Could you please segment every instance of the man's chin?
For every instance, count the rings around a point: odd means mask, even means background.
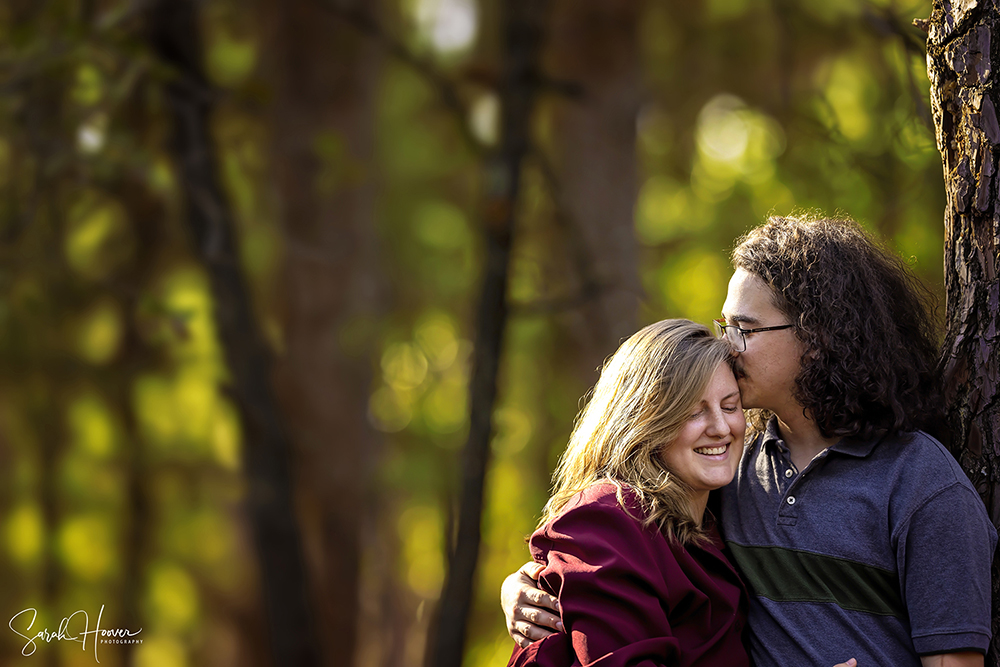
[[[737,380],[738,386],[740,390],[742,407],[745,409],[753,409],[755,406],[756,398],[754,390],[752,385],[745,375],[740,375]]]

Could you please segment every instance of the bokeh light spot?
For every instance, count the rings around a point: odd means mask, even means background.
[[[103,401],[98,397],[91,394],[87,394],[78,398],[71,403],[68,413],[68,424],[74,446],[94,457],[100,459],[104,459],[110,456],[116,449],[116,429],[114,420]]]
[[[388,433],[394,433],[403,430],[410,422],[413,416],[412,407],[407,399],[391,387],[383,386],[374,392],[369,401],[369,416],[372,423],[378,430]]]
[[[109,300],[101,302],[90,311],[80,324],[78,336],[78,350],[81,357],[92,364],[101,365],[111,360],[117,351],[122,335],[122,319],[120,310],[115,302]]]
[[[386,383],[400,389],[410,389],[420,386],[426,378],[428,369],[428,362],[422,351],[416,346],[408,343],[397,343],[389,346],[383,354],[381,364]]]
[[[724,299],[729,273],[729,268],[722,254],[705,251],[692,251],[687,253],[678,261],[663,272],[661,286],[667,301],[676,307],[673,311],[700,322],[707,324],[720,312]]]
[[[31,504],[25,504],[10,511],[5,528],[5,535],[8,552],[13,560],[23,566],[28,565],[40,557],[43,544],[44,530],[42,515],[38,507]]]
[[[69,571],[84,580],[93,581],[101,579],[111,572],[116,548],[108,518],[101,514],[92,514],[68,518],[61,527],[58,534],[59,553],[63,562]]]
[[[145,637],[142,644],[136,647],[135,659],[136,667],[187,667],[188,663],[185,650],[183,644],[175,638],[162,636]]]
[[[150,608],[150,617],[155,626],[175,630],[183,630],[189,628],[196,619],[198,614],[199,602],[197,589],[189,574],[179,566],[172,564],[159,564],[152,569],[148,594],[148,601]]]
[[[425,598],[437,598],[444,576],[444,560],[442,551],[443,539],[442,519],[439,511],[432,507],[417,505],[406,509],[401,515],[398,521],[399,536],[403,544],[404,557],[403,561],[406,565],[406,579],[413,591]]]
[[[415,13],[420,31],[426,35],[436,51],[446,54],[462,51],[470,47],[476,36],[478,26],[477,5],[473,0],[416,0]]]

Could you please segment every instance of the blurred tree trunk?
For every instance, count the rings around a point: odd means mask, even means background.
[[[133,172],[121,179],[113,170],[83,177],[73,150],[73,111],[67,101],[72,84],[71,72],[58,66],[49,71],[36,73],[10,85],[15,97],[24,92],[24,110],[16,115],[14,152],[21,155],[11,163],[22,165],[32,185],[25,209],[5,220],[1,244],[14,243],[16,261],[7,268],[17,275],[26,267],[44,281],[43,290],[58,308],[50,313],[57,318],[44,326],[59,329],[58,321],[95,295],[93,287],[84,286],[63,259],[61,243],[70,229],[64,196],[87,186],[107,187],[127,209],[137,239],[136,254],[122,273],[116,273],[111,284],[99,284],[97,291],[116,294],[121,311],[134,314],[140,286],[145,285],[153,263],[151,255],[158,251],[163,213]],[[25,368],[3,368],[4,380],[33,387],[25,404],[37,445],[39,468],[39,501],[44,529],[40,587],[43,613],[54,613],[60,608],[68,576],[58,557],[57,536],[65,514],[65,492],[60,483],[67,442],[71,441],[72,428],[67,425],[73,387],[95,381],[124,427],[126,506],[122,522],[122,583],[117,604],[110,604],[103,620],[134,629],[142,627],[140,604],[145,550],[148,543],[149,506],[131,392],[136,375],[152,358],[138,337],[134,319],[126,318],[125,332],[116,359],[121,371],[105,373],[62,355],[67,351],[48,348],[42,359],[27,359]],[[58,16],[56,24],[66,34],[92,25],[92,6],[82,5],[69,12],[46,15],[46,5],[20,0],[10,3],[10,19],[19,37],[44,30],[46,21]],[[63,664],[59,651],[42,649],[39,659],[48,666]],[[148,128],[149,118],[130,117],[131,127],[138,133]],[[130,664],[134,645],[120,646],[121,664]],[[46,247],[47,256],[38,257],[39,242]],[[132,289],[116,289],[122,283]]]
[[[186,220],[197,253],[209,276],[214,303],[216,323],[232,381],[231,387],[240,417],[250,519],[256,539],[274,665],[309,667],[320,663],[307,591],[307,578],[292,496],[290,439],[272,391],[272,355],[253,312],[251,301],[236,251],[231,210],[219,184],[209,121],[212,94],[203,73],[202,52],[195,0],[159,0],[150,5],[145,16],[149,41],[155,54],[170,68],[172,77],[165,85],[167,110],[172,124],[171,151],[185,205]]]
[[[126,322],[120,347],[116,360],[122,371],[109,377],[107,392],[122,421],[125,457],[125,489],[128,511],[123,521],[122,558],[121,617],[126,628],[135,629],[145,627],[141,603],[154,523],[151,516],[150,479],[145,448],[140,432],[132,396],[133,384],[141,372],[152,365],[153,356],[142,340],[134,317],[128,317]],[[165,210],[148,190],[147,184],[129,175],[115,183],[116,194],[127,211],[137,238],[135,259],[130,263],[128,272],[119,279],[124,283],[142,288],[150,283],[152,270],[156,265],[155,254],[164,244],[163,233],[167,223]],[[121,299],[123,313],[136,313],[140,293],[137,289]],[[133,664],[136,645],[124,644],[121,648],[123,665]],[[139,122],[148,122],[148,118],[140,118]]]
[[[513,0],[504,4],[501,15],[500,83],[501,129],[499,147],[486,158],[483,170],[483,199],[482,220],[486,249],[482,289],[478,307],[470,391],[470,426],[462,457],[455,540],[442,593],[431,628],[426,663],[427,667],[459,667],[463,661],[467,625],[474,593],[474,581],[480,546],[485,474],[488,466],[493,414],[497,391],[497,379],[508,312],[507,291],[515,217],[521,192],[522,165],[531,145],[530,125],[540,80],[540,51],[548,17],[548,3],[540,0]]]
[[[24,138],[25,157],[30,156],[24,163],[32,181],[28,205],[8,232],[10,240],[17,240],[23,232],[39,234],[37,238],[55,245],[64,229],[65,212],[59,199],[60,181],[67,174],[63,162],[73,143],[63,121],[65,93],[70,84],[64,73],[52,75],[31,77],[24,84],[25,106],[17,118],[20,132]],[[59,485],[59,473],[65,450],[67,401],[65,389],[67,370],[48,358],[40,379],[29,377],[25,400],[26,412],[33,434],[37,439],[38,473],[38,497],[43,529],[42,556],[40,566],[42,607],[45,611],[57,609],[66,585],[66,573],[60,562],[57,537],[64,515],[65,504]],[[44,7],[20,0],[11,4],[11,21],[18,31],[29,32],[44,23]],[[59,268],[42,272],[40,277],[47,292],[65,297],[67,266],[53,253],[41,263]],[[41,659],[46,667],[59,665],[59,655],[53,651],[46,651]],[[58,321],[58,317],[45,323],[51,326]]]
[[[264,65],[271,90],[272,171],[279,198],[279,216],[284,235],[285,260],[276,301],[281,320],[283,352],[276,364],[277,391],[297,449],[297,500],[313,582],[313,603],[318,613],[327,666],[352,665],[356,646],[362,525],[372,506],[368,488],[369,468],[378,441],[366,418],[372,378],[373,330],[382,303],[376,239],[373,152],[377,91],[381,60],[379,46],[314,0],[262,1],[261,20],[267,28]],[[363,11],[376,12],[378,3],[367,2]]]
[[[937,142],[943,161],[947,203],[945,213],[945,273],[947,330],[941,361],[952,450],[982,496],[994,524],[1000,524],[1000,331],[1000,210],[996,178],[1000,132],[997,115],[997,94],[990,77],[1000,70],[995,44],[1000,38],[1000,11],[994,3],[953,3],[935,0],[928,30],[928,66]],[[986,664],[995,666],[1000,655],[1000,550],[993,563],[993,640]]]
[[[57,536],[62,517],[59,488],[57,483],[59,466],[63,455],[63,445],[66,436],[61,418],[52,419],[52,413],[61,416],[66,415],[66,406],[61,391],[50,385],[45,397],[36,395],[31,397],[31,416],[35,432],[38,436],[40,472],[39,477],[39,497],[45,534],[45,545],[43,549],[42,574],[42,598],[45,609],[57,609],[65,584],[65,574],[57,559]],[[58,653],[48,650],[43,659],[46,667],[56,667],[59,663]]]
[[[640,291],[638,245],[634,234],[633,211],[637,193],[636,127],[643,96],[642,71],[640,60],[638,26],[644,3],[631,0],[557,0],[553,5],[552,29],[547,45],[547,68],[557,80],[572,82],[583,90],[579,99],[559,99],[554,115],[553,129],[558,177],[556,204],[565,217],[571,239],[566,245],[574,253],[572,273],[577,283],[571,289],[583,297],[583,307],[574,311],[569,331],[582,338],[573,365],[583,371],[586,386],[592,385],[602,361],[636,328]]]

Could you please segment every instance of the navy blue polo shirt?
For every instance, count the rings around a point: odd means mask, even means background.
[[[751,654],[758,667],[798,665],[833,665],[854,656],[861,665],[920,666],[920,655],[974,650],[984,654],[990,639],[990,566],[998,535],[980,499],[960,466],[940,443],[923,432],[872,441],[845,439],[816,456],[803,471],[795,470],[774,418],[746,447],[735,480],[723,490],[722,526],[727,546],[751,593],[748,622]]]

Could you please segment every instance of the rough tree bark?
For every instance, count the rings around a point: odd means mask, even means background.
[[[313,597],[327,665],[353,665],[358,618],[360,532],[366,507],[371,507],[366,481],[377,440],[366,419],[371,372],[371,335],[349,350],[343,333],[351,323],[375,321],[381,302],[374,217],[375,191],[372,167],[380,46],[337,17],[316,0],[261,1],[261,23],[267,31],[264,66],[273,94],[270,118],[272,152],[270,162],[279,200],[280,224],[284,234],[285,261],[277,296],[284,350],[276,363],[277,394],[290,426],[297,452],[297,500],[313,582]],[[375,12],[378,3],[368,1],[363,11]]]
[[[552,27],[547,42],[547,70],[557,79],[571,82],[583,91],[578,99],[560,99],[556,106],[553,136],[558,177],[557,207],[566,215],[569,239],[565,246],[574,252],[574,291],[584,297],[581,308],[574,312],[569,331],[582,338],[574,365],[584,373],[587,387],[593,384],[600,364],[636,326],[640,294],[638,246],[634,232],[633,211],[637,187],[636,128],[643,95],[639,47],[638,22],[644,3],[631,0],[558,0],[553,3]]]
[[[185,202],[185,216],[197,253],[208,271],[215,307],[215,318],[232,381],[231,388],[242,426],[245,475],[248,479],[248,507],[257,545],[274,665],[308,667],[320,664],[307,591],[307,579],[292,499],[290,440],[272,392],[272,355],[253,312],[249,295],[236,252],[231,210],[219,183],[210,130],[211,92],[204,77],[196,0],[158,0],[150,5],[145,16],[149,42],[154,52],[174,75],[165,86],[166,107],[173,125],[170,149]]]
[[[995,525],[1000,525],[1000,337],[1000,204],[997,191],[998,146],[1000,138],[997,110],[998,97],[993,77],[1000,66],[1000,10],[995,2],[968,0],[935,0],[930,21],[916,23],[928,29],[928,70],[931,83],[931,102],[938,146],[943,162],[947,203],[945,213],[945,272],[947,332],[940,361],[953,451],[981,495]],[[986,664],[996,666],[1000,653],[1000,551],[993,563],[993,640]]]
[[[497,390],[497,377],[508,310],[506,294],[515,217],[520,192],[522,163],[530,145],[530,122],[540,79],[539,56],[548,8],[545,0],[512,0],[504,4],[501,22],[501,77],[499,90],[501,105],[501,135],[499,148],[485,159],[482,178],[484,193],[483,212],[486,252],[482,290],[478,308],[470,394],[470,424],[468,437],[463,451],[456,537],[443,590],[431,631],[427,667],[459,667],[462,663],[467,622],[474,590],[473,584],[481,538],[481,521],[485,479],[492,432],[492,416]]]

